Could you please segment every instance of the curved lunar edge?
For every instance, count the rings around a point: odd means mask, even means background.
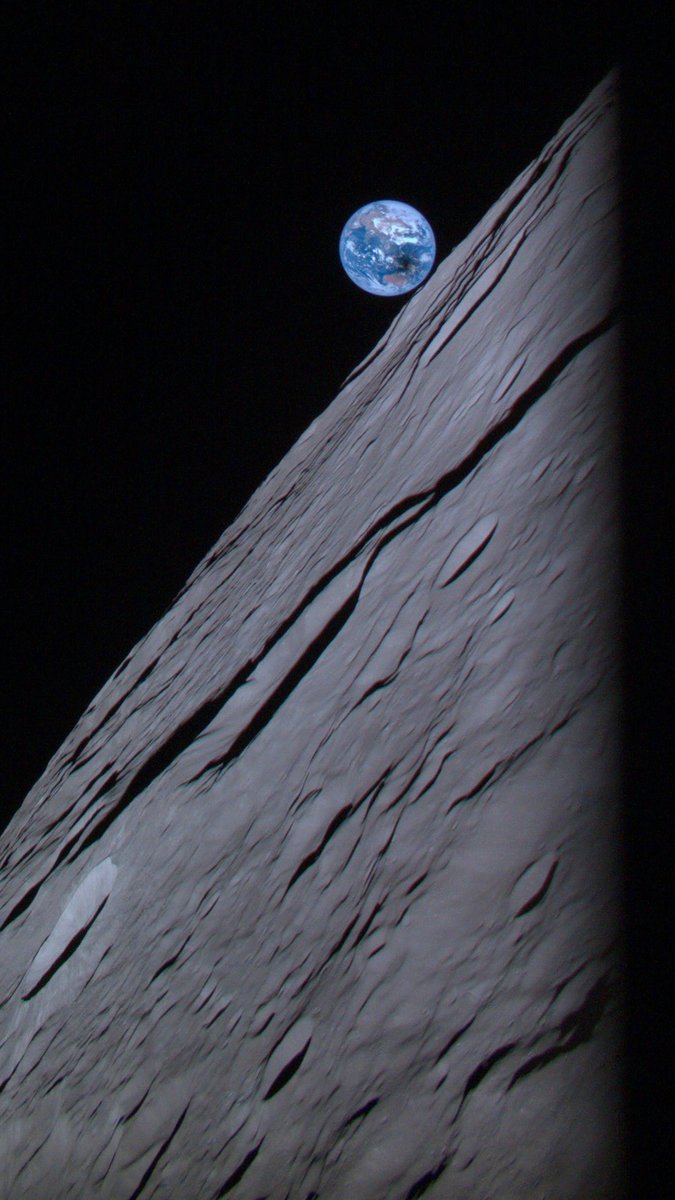
[[[618,765],[618,395],[616,78],[607,77],[400,312],[383,338],[249,501],[161,618],[102,688],[8,826],[0,846],[0,1195],[13,1200],[174,1198],[256,1200],[433,1200],[606,1198],[621,1194],[621,996]]]

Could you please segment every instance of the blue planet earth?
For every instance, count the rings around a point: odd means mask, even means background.
[[[352,215],[345,225],[340,238],[339,249],[341,262],[347,274],[356,285],[373,295],[386,296],[401,295],[419,286],[431,271],[436,253],[435,238],[429,223],[415,208],[403,202],[394,200],[381,200],[362,206]]]

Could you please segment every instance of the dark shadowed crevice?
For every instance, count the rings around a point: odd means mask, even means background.
[[[60,852],[57,863],[67,857],[71,863],[89,846],[100,838],[135,798],[149,786],[203,731],[249,675],[253,664],[249,660],[220,693],[202,706],[187,720],[178,726],[174,733],[154,751],[133,777],[119,798],[96,822],[88,834],[78,843],[73,838]]]
[[[544,898],[551,884],[558,865],[558,860],[556,859],[551,866],[543,882],[531,898],[527,900],[515,914],[515,918],[520,917],[532,911]]]
[[[151,1090],[157,1076],[155,1076],[151,1084],[150,1084],[137,1102],[126,1115],[122,1117],[121,1124],[124,1125],[135,1116],[145,1102]]]
[[[107,761],[87,784],[84,792],[61,810],[58,815],[45,826],[41,836],[45,838],[67,819],[76,807],[81,804],[87,794],[111,767],[112,763]],[[12,871],[16,870],[18,866],[37,853],[34,845],[25,850],[12,864]],[[13,849],[11,847],[0,866],[0,871],[5,869],[8,865],[12,856]],[[100,792],[87,803],[92,803],[101,794]]]
[[[472,1025],[476,1017],[472,1017],[469,1021],[453,1034],[450,1038],[444,1045],[437,1056],[434,1065],[438,1065],[443,1058],[447,1055],[452,1048]]]
[[[159,656],[147,665],[131,686],[129,690],[124,692],[111,706],[95,726],[82,739],[69,757],[69,761],[73,766],[73,772],[80,770],[90,758],[77,761],[85,748],[96,735],[115,715],[129,696],[148,678],[159,662]],[[117,678],[130,660],[130,654],[116,670],[111,679]]]
[[[316,974],[319,974],[328,964],[331,960],[342,948],[357,923],[360,915],[358,913],[349,923],[342,935],[334,945]]]
[[[188,1111],[189,1101],[176,1123],[171,1133],[162,1145],[144,1173],[139,1184],[133,1192],[128,1198],[128,1200],[138,1200],[150,1179],[161,1158],[165,1154],[179,1129]]]
[[[353,707],[351,712],[355,711],[360,707],[372,696],[390,686],[398,676],[402,662],[408,657],[411,648],[408,647],[401,660],[390,674],[383,678],[379,679],[367,688],[367,689]]]
[[[346,1119],[340,1127],[340,1134],[354,1123],[363,1119],[376,1107],[381,1097],[377,1096],[367,1102],[359,1108]]]
[[[22,913],[26,911],[39,891],[49,874],[47,873],[27,890],[15,906],[11,909],[0,927],[0,930],[4,930],[7,926],[19,917]]]
[[[51,869],[53,870],[65,860],[74,846],[86,839],[87,832],[96,822],[98,815],[96,804],[100,799],[113,789],[119,778],[118,772],[114,771],[105,783],[91,799],[84,811],[91,810],[91,814],[84,827],[77,830],[62,846]]]
[[[383,906],[384,901],[379,901],[374,907],[370,915],[365,922],[355,939],[352,948],[355,949],[366,936],[372,925],[375,918]]]
[[[573,971],[566,975],[560,983],[556,985],[552,993],[551,999],[549,1003],[549,1008],[557,999],[562,992],[568,985],[573,980],[580,974],[590,965],[588,960],[583,960]]]
[[[254,1038],[261,1036],[269,1026],[276,1016],[276,1013],[273,1009],[268,1015],[261,1026],[251,1035]]]
[[[412,882],[406,890],[405,894],[406,896],[410,895],[425,881],[429,874],[428,870],[421,875]]]
[[[194,782],[207,773],[215,769],[222,771],[243,752],[268,723],[334,640],[356,608],[361,587],[360,583],[358,588],[336,612],[321,632],[309,645],[293,667],[281,681],[273,693],[257,712],[249,723],[231,745],[225,755],[206,764],[189,782]]]
[[[425,754],[411,778],[402,791],[395,796],[385,807],[384,812],[388,812],[399,804],[404,797],[411,791],[426,768],[431,756],[436,749],[441,739],[439,738]],[[440,775],[449,757],[453,754],[455,750],[449,750],[444,755],[433,775],[418,794],[410,801],[411,805],[417,803],[432,787]],[[454,722],[446,732],[446,737],[454,727]]]
[[[22,995],[22,999],[26,1001],[32,998],[47,984],[57,971],[75,952],[107,902],[109,897],[106,895],[90,919],[71,939],[45,972],[28,992]]]
[[[447,814],[458,805],[474,798],[484,791],[491,782],[496,781],[503,775],[504,771],[514,763],[520,755],[514,754],[507,759],[503,760],[496,764],[467,792],[452,800],[446,811]]]
[[[452,574],[441,586],[444,588],[457,580],[476,560],[480,556],[491,540],[496,530],[496,524],[482,541],[456,569]]]
[[[445,1171],[449,1161],[448,1157],[444,1157],[434,1169],[426,1173],[410,1188],[406,1195],[405,1200],[416,1200],[426,1192],[440,1177]]]
[[[57,1087],[65,1079],[68,1072],[64,1071],[64,1072],[56,1077],[44,1090],[43,1095],[47,1095]]]
[[[559,1042],[527,1060],[513,1075],[506,1089],[508,1091],[521,1079],[536,1071],[540,1070],[559,1057],[590,1041],[605,1010],[610,994],[608,975],[604,974],[589,990],[581,1006],[566,1016],[559,1026]]]
[[[185,721],[180,724],[171,736],[154,751],[130,781],[121,799],[124,805],[129,803],[152,783],[206,728],[248,676],[253,665],[249,660],[237,673],[227,686],[214,697],[201,706]]]
[[[299,1069],[308,1051],[311,1040],[309,1037],[304,1046],[298,1053],[294,1055],[284,1067],[277,1075],[269,1087],[263,1098],[265,1101],[271,1098],[287,1085]]]
[[[231,1175],[227,1178],[225,1182],[219,1190],[213,1194],[212,1200],[221,1200],[221,1198],[233,1190],[242,1179],[255,1160],[260,1150],[264,1139],[261,1139],[257,1146],[249,1152]]]
[[[89,781],[86,786],[80,797],[80,802],[94,788],[108,771],[112,771],[110,778],[118,779],[118,773],[116,769],[113,769],[113,763],[107,760],[105,763]],[[95,800],[101,793],[99,789],[94,798]],[[72,810],[73,805],[68,811]]]
[[[305,857],[296,869],[287,886],[286,891],[287,893],[300,877],[315,863],[334,834],[354,810],[354,806],[350,803],[337,813],[330,823],[319,845]]]
[[[465,1086],[460,1105],[461,1109],[469,1094],[479,1086],[496,1064],[509,1054],[517,1046],[517,1042],[510,1042],[496,1050],[482,1061],[474,1070],[469,1077]]]
[[[181,955],[185,947],[191,939],[191,932],[184,940],[178,950],[174,953],[157,968],[151,978],[149,983],[153,982],[175,964]]]

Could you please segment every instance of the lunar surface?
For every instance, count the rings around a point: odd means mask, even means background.
[[[5,1200],[500,1200],[618,1200],[623,1196],[622,1071],[623,989],[619,897],[619,357],[616,80],[603,81],[398,314],[386,333],[256,492],[154,625],[103,686],[30,792],[0,839],[0,1197]]]
[[[414,208],[400,201],[383,200],[365,205],[356,211],[345,225],[340,238],[339,251],[342,264],[350,279],[362,289],[374,295],[385,296],[401,295],[418,287],[427,277],[432,268],[436,251],[434,234],[425,218]]]

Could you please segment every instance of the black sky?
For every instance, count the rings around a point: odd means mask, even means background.
[[[663,101],[671,86],[670,62],[660,52],[660,32],[646,24],[616,29],[618,6],[595,3],[561,5],[415,4],[404,6],[303,3],[233,4],[152,3],[76,6],[54,2],[3,6],[0,15],[10,86],[4,112],[12,140],[7,172],[11,334],[7,343],[2,449],[3,562],[6,600],[3,807],[8,818],[109,674],[166,609],[185,579],[261,481],[385,330],[405,300],[382,300],[358,291],[343,275],[336,252],[341,227],[355,209],[372,198],[398,197],[420,208],[435,229],[439,261],[460,241],[614,64],[622,66],[625,157],[638,161],[625,178],[628,387],[639,399],[639,412],[627,404],[627,535],[628,602],[634,622],[630,654],[649,664],[634,687],[634,778],[651,759],[658,780],[646,794],[652,801],[667,776],[648,717],[666,683],[662,654],[666,621],[652,570],[662,554],[664,458],[672,442],[672,406],[661,403],[670,380],[645,349],[664,321],[663,231],[654,210],[665,159]],[[664,855],[667,838],[639,826],[645,857]]]

